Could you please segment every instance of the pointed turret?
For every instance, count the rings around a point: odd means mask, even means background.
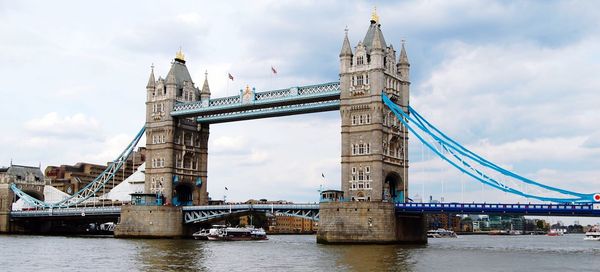
[[[410,63],[409,63],[405,47],[405,42],[403,39],[402,43],[401,50],[398,63],[397,64],[397,72],[400,76],[401,79],[405,81],[409,81],[409,77]]]
[[[352,56],[352,51],[348,37],[348,30],[346,27],[345,31],[345,35],[341,51],[339,56],[341,57],[346,56]]]
[[[374,42],[375,42],[375,38],[376,36],[379,40],[380,47],[383,48],[387,46],[387,44],[380,28],[379,17],[376,13],[376,9],[374,7],[374,9],[371,16],[369,29],[368,30],[363,40],[363,44],[367,47],[367,51],[369,54],[371,50]]]
[[[156,83],[154,73],[154,65],[152,65],[151,68],[151,73],[146,87],[149,89],[154,88]]]
[[[205,80],[200,94],[200,98],[202,101],[210,99],[210,95],[211,95],[208,81],[207,76],[208,74],[206,70],[205,72]]]
[[[407,55],[404,44],[404,41],[402,41],[401,51],[398,63],[401,64],[405,64],[409,66],[410,66]]]
[[[371,46],[370,44],[372,50],[383,50],[385,44],[382,44],[381,38],[382,40],[383,36],[384,35],[374,35],[372,42]],[[378,28],[379,32],[380,34],[381,32]]]
[[[348,70],[351,66],[353,54],[352,51],[348,37],[348,28],[345,29],[345,34],[343,43],[341,51],[339,56],[340,58],[340,69],[341,73],[347,72]]]

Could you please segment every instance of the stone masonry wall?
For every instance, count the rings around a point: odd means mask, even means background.
[[[183,236],[183,213],[181,207],[163,206],[122,206],[120,221],[116,227],[114,235],[117,238],[178,238]]]

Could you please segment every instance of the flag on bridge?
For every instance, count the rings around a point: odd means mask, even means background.
[[[228,74],[228,78],[233,81],[234,79],[234,78],[229,72]]]
[[[271,65],[271,69],[273,73],[273,74],[277,74],[277,70],[272,66]]]

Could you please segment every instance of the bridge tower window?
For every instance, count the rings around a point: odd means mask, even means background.
[[[356,125],[357,123],[357,117],[358,116],[354,115],[352,117],[352,125]]]

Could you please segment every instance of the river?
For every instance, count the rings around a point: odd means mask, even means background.
[[[560,237],[536,236],[462,236],[458,238],[429,239],[429,244],[424,246],[374,245],[321,245],[316,243],[313,235],[271,235],[268,241],[220,242],[216,241],[120,239],[96,237],[79,237],[0,235],[0,269],[4,271],[486,271],[600,271],[600,242],[584,241],[582,234],[571,234]]]

